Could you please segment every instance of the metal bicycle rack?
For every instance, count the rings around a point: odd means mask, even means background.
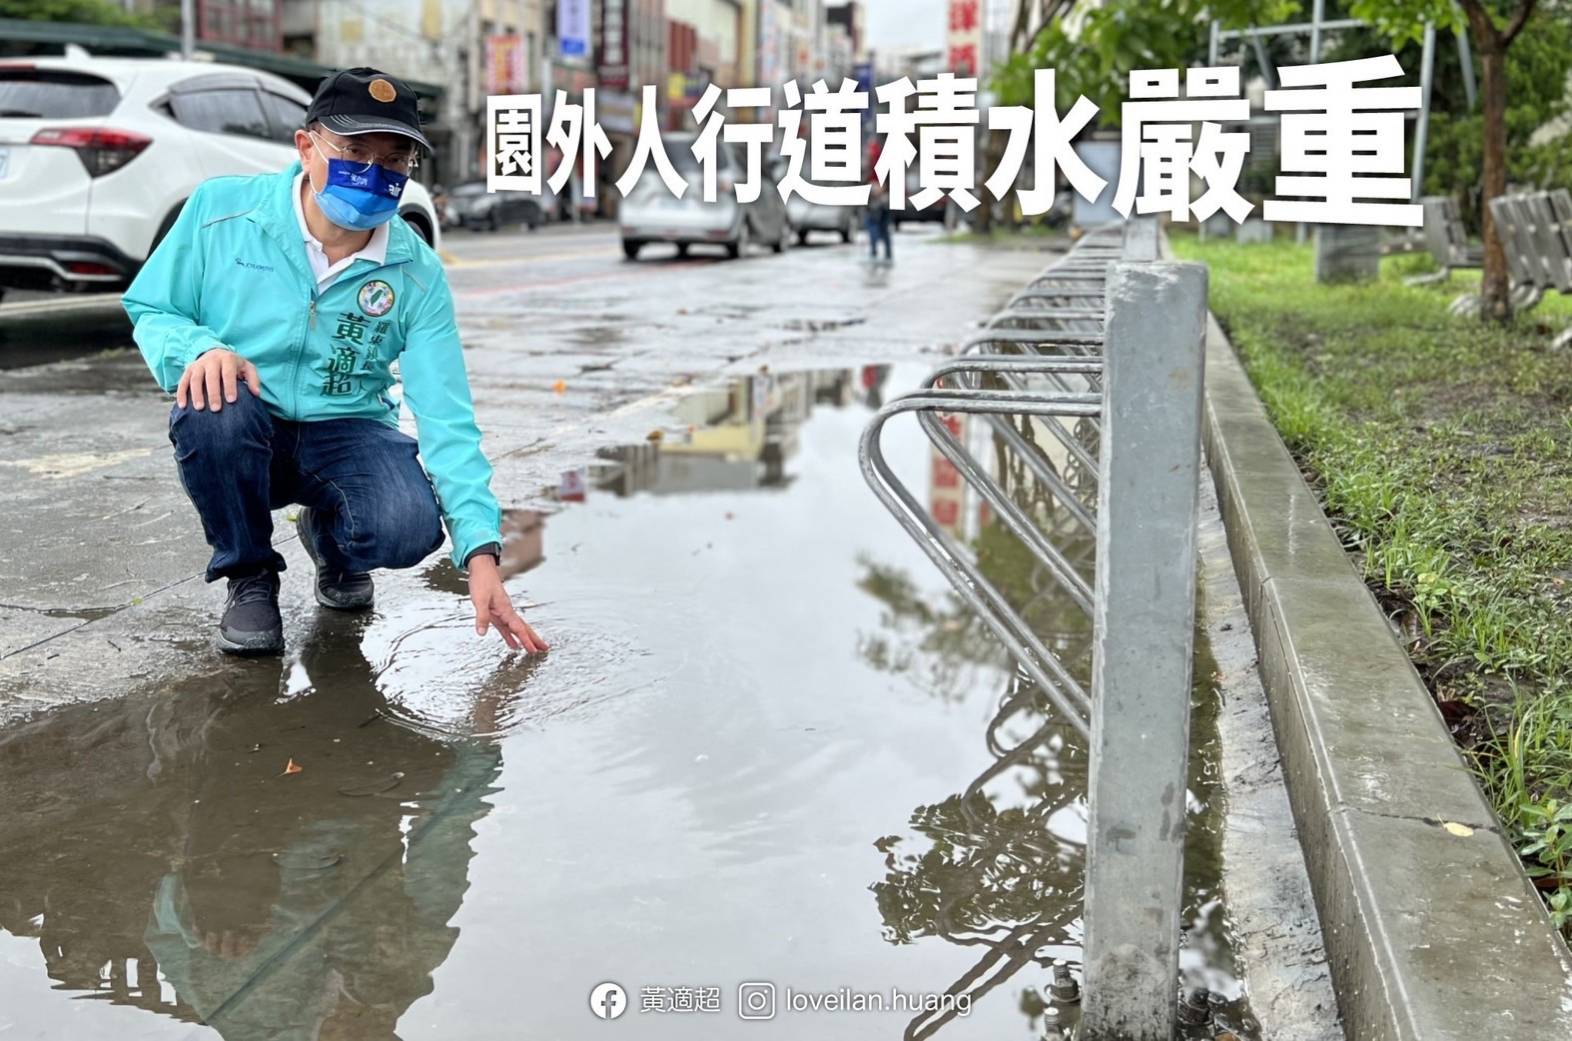
[[[959,355],[936,367],[919,389],[889,401],[871,420],[862,437],[858,460],[873,492],[1011,655],[1026,678],[1001,704],[986,733],[995,762],[968,790],[970,796],[1067,723],[1090,743],[1082,1036],[1085,1040],[1169,1041],[1175,1021],[1195,570],[1194,551],[1206,286],[1204,268],[1160,261],[1158,226],[1150,219],[1089,232],[962,341]],[[932,446],[1027,551],[1042,574],[1083,615],[1090,637],[1071,661],[1030,625],[964,544],[942,526],[892,470],[881,449],[881,434],[890,420],[912,413]],[[1001,473],[991,473],[942,417],[977,416],[991,436]],[[1035,693],[1057,712],[1023,740],[1008,746],[1000,737],[1005,722]],[[1030,509],[1010,494],[1006,469],[1028,485]],[[1064,542],[1094,546],[1090,566]],[[1085,646],[1090,646],[1090,684],[1084,680]],[[1053,519],[1046,532],[1033,513]]]

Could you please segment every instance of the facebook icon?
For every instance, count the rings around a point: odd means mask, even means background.
[[[609,1020],[619,1018],[626,1010],[628,1005],[626,992],[618,983],[608,981],[599,984],[592,989],[589,1000],[590,1008],[596,1017]]]

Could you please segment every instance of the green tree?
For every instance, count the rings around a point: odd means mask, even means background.
[[[110,0],[0,0],[0,18],[27,20],[127,26],[142,28],[159,28],[157,20],[147,15],[126,11],[121,5]]]
[[[1447,29],[1454,25],[1460,11],[1481,64],[1482,173],[1481,201],[1484,257],[1480,312],[1487,320],[1506,321],[1511,315],[1509,279],[1503,245],[1496,233],[1488,202],[1505,193],[1507,181],[1508,53],[1538,6],[1538,0],[1455,0],[1412,0],[1355,0],[1350,9],[1354,16],[1369,21],[1398,44],[1421,36],[1426,21]]]
[[[997,69],[991,83],[1002,104],[1032,104],[1034,71],[1039,68],[1055,68],[1059,104],[1064,108],[1083,95],[1099,106],[1101,124],[1117,126],[1131,69],[1184,67],[1194,64],[1197,56],[1205,53],[1210,22],[1215,17],[1226,27],[1272,24],[1286,20],[1301,10],[1301,0],[1108,0],[1101,4],[1060,0],[1051,4],[1050,16],[1028,44]],[[1077,16],[1072,29],[1066,26],[1071,14]]]

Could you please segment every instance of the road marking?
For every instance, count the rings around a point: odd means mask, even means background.
[[[552,279],[533,280],[526,285],[513,285],[453,291],[455,299],[473,299],[508,294],[525,295],[542,290],[566,285],[618,277],[634,277],[651,274],[670,269],[672,264],[647,264],[632,266],[621,266],[612,270],[598,271]],[[684,267],[703,267],[722,262],[720,258],[684,261]]]
[[[614,253],[615,249],[611,248],[603,249],[595,249],[537,255],[520,256],[511,258],[473,259],[456,258],[452,260],[445,260],[450,268],[466,270],[576,259],[605,258]]]
[[[85,312],[100,309],[112,309],[121,307],[121,293],[95,293],[91,294],[73,294],[54,299],[24,301],[8,304],[0,304],[0,319],[11,318],[45,317],[58,313]]]

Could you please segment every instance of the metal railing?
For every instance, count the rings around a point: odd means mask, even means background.
[[[1089,1041],[1169,1041],[1175,1022],[1195,573],[1194,552],[1206,298],[1205,269],[1160,261],[1157,223],[1142,220],[1087,233],[1070,251],[1033,278],[961,345],[960,356],[937,367],[919,389],[890,401],[869,421],[858,458],[871,489],[1059,714],[1013,748],[988,740],[998,763],[983,776],[994,776],[1066,722],[1090,742],[1090,770],[1081,1036]],[[880,439],[890,420],[912,413],[929,441],[1085,618],[1091,633],[1090,683],[1041,636],[980,565],[971,549],[939,523],[889,466]],[[1055,523],[1049,531],[972,451],[944,416],[979,416],[1000,461],[1031,482],[1032,504],[1047,503]],[[1094,541],[1092,571],[1059,540],[1088,541]]]

